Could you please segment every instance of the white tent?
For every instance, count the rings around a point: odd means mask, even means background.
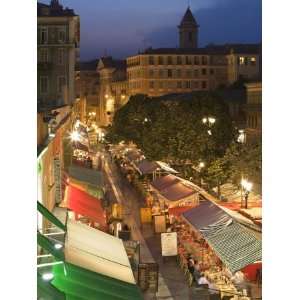
[[[67,225],[67,233],[65,241],[65,255],[66,261],[73,264],[89,270],[98,273],[126,282],[135,284],[135,280],[133,274],[122,240],[83,224],[73,221],[69,219]]]

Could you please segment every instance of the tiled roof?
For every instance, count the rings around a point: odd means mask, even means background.
[[[65,8],[57,3],[48,5],[43,3],[38,2],[37,5],[37,16],[40,17],[48,17],[67,16],[76,16],[73,9]]]
[[[103,64],[105,68],[125,69],[126,69],[126,60],[122,60],[114,59],[110,56],[107,57],[102,57],[101,59]]]
[[[187,48],[155,48],[157,49],[150,48],[146,49],[142,54],[159,54],[182,55],[186,54],[187,55],[206,55],[204,54],[211,55],[226,55],[231,53],[242,54],[261,54],[261,44],[226,44],[224,45],[209,45],[203,48],[195,48],[191,49]]]

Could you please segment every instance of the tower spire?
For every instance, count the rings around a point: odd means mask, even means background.
[[[198,27],[199,27],[196,20],[193,15],[190,9],[190,7],[188,7],[178,27],[179,28],[179,32],[180,48],[197,48],[198,46]]]

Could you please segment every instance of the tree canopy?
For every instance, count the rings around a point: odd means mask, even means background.
[[[152,98],[144,95],[136,95],[131,97],[128,103],[116,112],[112,127],[109,129],[107,137],[111,142],[127,141],[133,141],[144,153],[149,159],[158,160],[162,160],[175,163],[196,163],[201,159],[210,162],[220,157],[223,157],[228,147],[236,134],[230,117],[228,107],[219,94],[212,92],[195,92],[188,94],[174,94],[157,97]],[[205,117],[213,117],[217,120],[210,128],[201,121]],[[207,133],[211,129],[211,135]]]

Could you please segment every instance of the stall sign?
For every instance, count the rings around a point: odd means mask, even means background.
[[[154,216],[155,226],[155,232],[158,233],[166,232],[166,223],[165,216],[163,215],[159,216]]]
[[[138,284],[141,289],[142,290],[144,291],[148,289],[149,285],[148,278],[148,265],[146,264],[139,264],[138,269]]]
[[[55,201],[56,203],[60,203],[62,199],[62,192],[61,181],[62,183],[61,176],[61,164],[60,159],[56,158],[54,160],[54,171],[55,189]]]
[[[151,223],[152,221],[152,215],[151,208],[140,208],[140,212],[141,222],[142,224],[147,223]]]
[[[113,218],[118,219],[120,219],[120,221],[123,217],[123,212],[122,205],[120,204],[115,204],[117,203],[113,204],[112,209],[112,214]]]
[[[161,233],[161,242],[162,256],[175,256],[178,254],[177,249],[177,232],[174,232],[170,233]]]
[[[159,268],[157,263],[148,263],[148,283],[149,289],[153,290],[157,292],[158,290],[158,284]]]

